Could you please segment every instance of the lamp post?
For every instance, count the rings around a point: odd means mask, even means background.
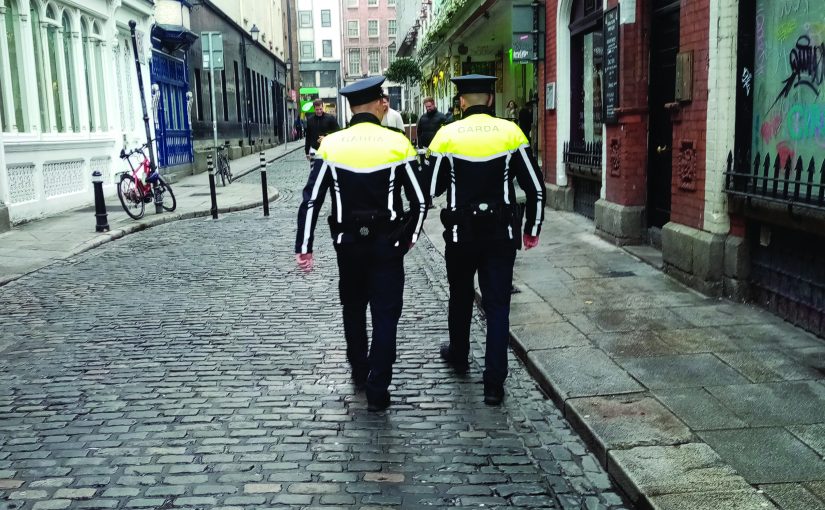
[[[248,65],[247,51],[246,49],[248,45],[257,44],[260,31],[254,22],[250,32],[252,38],[252,42],[248,43],[243,40],[241,41],[241,45],[245,78],[245,90],[247,109],[246,130],[246,134],[250,144],[251,144],[251,133],[252,100],[250,96],[251,81],[251,72]]]

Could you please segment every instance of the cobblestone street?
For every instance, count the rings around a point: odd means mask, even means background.
[[[384,413],[367,413],[364,394],[355,392],[350,382],[337,291],[337,266],[324,219],[319,220],[315,270],[306,276],[297,269],[293,256],[295,213],[308,168],[301,150],[271,167],[268,181],[282,192],[265,219],[260,209],[167,224],[128,236],[0,287],[0,509],[152,508],[231,509],[302,508],[324,509],[441,508],[619,509],[626,508],[602,468],[513,355],[505,402],[500,408],[482,405],[483,317],[476,317],[471,374],[460,379],[438,358],[438,344],[446,339],[447,288],[443,260],[425,236],[406,259],[405,305],[400,326],[391,407]],[[243,179],[255,183],[258,171]]]

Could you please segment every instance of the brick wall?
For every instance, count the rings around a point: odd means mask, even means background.
[[[540,106],[544,112],[543,135],[543,168],[546,182],[556,184],[557,180],[556,170],[557,160],[556,156],[557,138],[556,127],[557,119],[555,110],[545,110],[543,107],[545,99],[545,87],[540,87]],[[545,59],[540,66],[539,75],[544,77],[544,83],[557,82],[556,55],[556,26],[558,3],[553,0],[548,0],[545,5],[546,11]],[[557,93],[556,102],[560,100]]]
[[[608,201],[621,205],[636,206],[644,205],[646,201],[647,159],[648,103],[647,91],[649,62],[648,19],[646,2],[640,1],[636,3],[636,23],[620,25],[620,85],[619,95],[620,111],[618,116],[619,124],[607,125],[606,154],[606,191],[605,196]],[[617,0],[609,0],[609,8],[618,4]]]
[[[709,0],[696,0],[682,3],[680,15],[680,52],[693,51],[693,88],[692,101],[682,104],[678,112],[674,114],[673,137],[673,165],[671,221],[699,229],[704,226],[707,113],[708,100],[709,28],[710,19]]]

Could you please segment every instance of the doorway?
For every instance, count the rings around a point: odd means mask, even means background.
[[[654,0],[651,24],[651,57],[650,61],[649,102],[650,119],[648,147],[647,195],[648,226],[661,228],[670,220],[672,188],[672,160],[673,126],[670,109],[666,106],[675,102],[676,68],[676,61],[679,48],[679,32],[680,0]]]

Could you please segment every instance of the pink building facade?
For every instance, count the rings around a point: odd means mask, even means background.
[[[395,57],[397,28],[396,11],[396,0],[342,0],[342,74],[344,86],[367,76],[383,74]],[[350,117],[350,111],[345,108],[346,119]]]

